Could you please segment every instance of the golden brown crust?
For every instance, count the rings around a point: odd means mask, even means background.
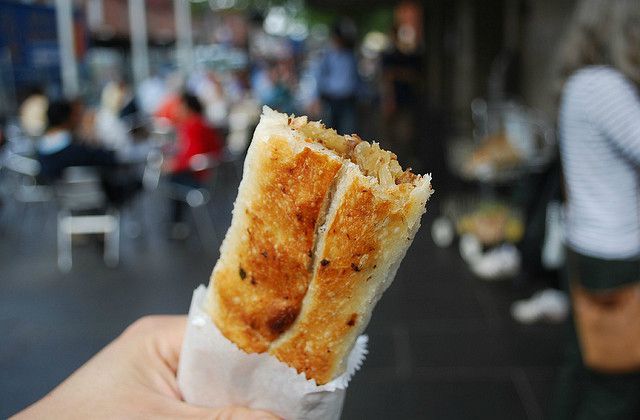
[[[227,235],[240,235],[246,238],[235,247],[226,251],[227,255],[220,256],[226,262],[213,270],[212,282],[217,299],[214,320],[225,336],[247,352],[265,352],[270,343],[286,330],[297,317],[311,277],[310,268],[316,223],[322,206],[341,163],[325,154],[306,147],[299,153],[295,153],[285,138],[271,138],[262,149],[255,172],[258,176],[251,181],[257,183],[252,197],[244,197],[247,203],[242,209],[245,223]]]
[[[380,281],[379,270],[386,271],[390,262],[384,255],[387,247],[403,246],[407,240],[407,208],[403,205],[409,198],[408,193],[412,188],[407,185],[397,187],[385,197],[380,197],[364,177],[356,177],[344,192],[334,217],[327,226],[327,232],[322,247],[315,256],[320,260],[305,302],[303,312],[291,331],[282,341],[275,343],[269,351],[277,357],[321,384],[328,382],[340,373],[342,363],[346,358],[358,333],[368,321],[371,304],[369,300],[374,299]]]
[[[293,118],[265,109],[249,151],[232,221],[211,279],[209,310],[215,323],[225,336],[247,352],[268,352],[320,384],[327,383],[343,372],[345,362],[358,336],[365,329],[374,306],[395,275],[397,268],[414,236],[431,190],[428,176],[416,176],[409,170],[403,171],[394,154],[353,136],[341,136],[317,122],[307,122],[306,117]]]

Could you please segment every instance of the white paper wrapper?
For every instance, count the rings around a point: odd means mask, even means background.
[[[351,377],[360,367],[367,353],[367,336],[363,335],[359,337],[348,359],[346,373],[324,385],[320,386],[269,354],[248,354],[241,350],[237,346],[222,335],[203,308],[206,301],[207,289],[201,285],[194,292],[189,314],[187,328],[181,353],[178,371],[178,384],[185,400],[193,404],[215,408],[231,405],[236,405],[269,411],[285,419],[339,419],[341,412],[347,386]]]

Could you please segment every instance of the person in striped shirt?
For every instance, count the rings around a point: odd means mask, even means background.
[[[602,334],[593,334],[592,324],[586,324],[585,310],[605,315],[598,319],[606,335],[617,329],[623,332],[607,343],[614,350],[631,345],[639,344],[640,320],[617,319],[629,327],[623,327],[620,322],[606,323],[611,321],[606,314],[626,308],[632,301],[640,277],[640,0],[583,0],[578,7],[561,53],[559,70],[561,90],[558,124],[566,197],[566,245],[568,249],[567,271],[573,298],[573,320],[565,353],[565,361],[560,371],[553,414],[554,419],[628,419],[640,417],[640,369],[630,365],[614,375],[585,355],[593,342],[602,339]]]

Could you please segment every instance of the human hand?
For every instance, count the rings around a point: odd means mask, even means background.
[[[138,419],[207,419],[211,420],[278,419],[270,413],[232,406],[219,409],[212,409],[190,405],[182,401],[182,397],[177,385],[176,376],[180,352],[186,325],[186,316],[150,316],[136,321],[114,340],[45,397],[14,417],[15,420],[48,418],[53,419],[113,419],[117,418]]]

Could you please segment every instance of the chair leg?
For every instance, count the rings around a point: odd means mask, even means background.
[[[119,253],[120,231],[120,217],[117,212],[113,214],[115,221],[113,229],[105,233],[105,237],[104,258],[105,264],[110,267],[116,267],[119,262]]]
[[[58,259],[57,261],[60,271],[67,273],[72,269],[72,238],[70,233],[66,228],[65,230],[64,221],[66,216],[60,214],[58,217],[57,233],[58,253]]]
[[[139,201],[139,197],[134,197],[127,205],[122,208],[122,225],[123,234],[128,238],[135,239],[139,237],[142,233],[142,225],[138,216],[139,213],[138,208],[141,204]]]

